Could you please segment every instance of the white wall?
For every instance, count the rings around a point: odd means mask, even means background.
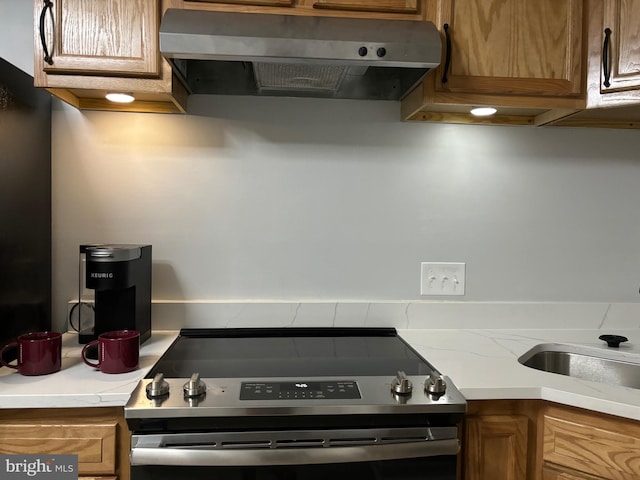
[[[34,39],[33,34],[33,2],[26,0],[0,0],[0,56],[25,72],[33,76],[34,69],[33,52],[34,54],[33,43]]]
[[[80,112],[63,105],[54,114],[53,148],[54,290],[58,311],[64,311],[63,302],[77,296],[77,245],[87,242],[149,242],[154,248],[154,298],[177,300],[211,299],[218,300],[419,300],[419,265],[421,261],[461,261],[467,263],[467,301],[637,302],[640,283],[640,135],[639,131],[438,125],[400,122],[396,103],[237,97],[192,97],[188,116]]]

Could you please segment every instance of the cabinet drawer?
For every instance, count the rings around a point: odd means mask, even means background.
[[[636,424],[612,418],[581,414],[573,411],[561,409],[549,409],[544,416],[544,432],[543,461],[567,467],[573,470],[604,478],[620,480],[640,479],[640,427]]]
[[[80,475],[101,475],[114,474],[116,470],[116,439],[117,423],[110,424],[42,425],[20,425],[4,424],[0,429],[0,453],[5,454],[78,454],[78,470]]]

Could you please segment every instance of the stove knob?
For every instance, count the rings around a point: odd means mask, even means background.
[[[395,379],[392,381],[391,388],[394,393],[401,395],[406,395],[411,394],[413,388],[412,383],[407,377],[404,371],[399,371]]]
[[[154,377],[152,381],[147,384],[146,389],[147,396],[150,398],[155,398],[164,396],[169,394],[169,384],[165,381],[162,373],[157,373]]]
[[[446,383],[441,375],[433,373],[427,376],[424,387],[425,391],[430,394],[437,395],[441,395],[445,393],[446,389]]]
[[[184,384],[183,388],[184,392],[184,396],[189,398],[192,397],[197,397],[205,393],[206,389],[206,385],[200,378],[199,373],[193,373],[189,381]]]

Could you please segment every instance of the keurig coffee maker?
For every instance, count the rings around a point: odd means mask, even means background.
[[[83,287],[94,292],[93,309],[93,328],[80,321],[80,343],[85,343],[108,331],[128,329],[140,331],[140,343],[151,337],[151,299],[152,245],[142,245],[101,244],[101,245],[80,245],[81,269],[84,273],[80,280],[80,307],[84,305]]]

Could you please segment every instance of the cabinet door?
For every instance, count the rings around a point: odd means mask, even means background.
[[[603,65],[601,77],[601,89],[602,93],[636,89],[640,88],[640,0],[604,0],[604,19],[602,33],[603,57],[606,51],[608,65]],[[607,36],[605,32],[609,32],[609,37],[606,41]]]
[[[450,62],[443,56],[436,83],[436,91],[459,93],[473,93],[503,95],[577,96],[581,93],[582,60],[583,0],[440,0],[434,21],[445,37],[445,50],[447,34],[450,40]]]
[[[43,29],[43,39],[36,38],[36,67],[50,74],[75,74],[109,76],[107,75],[149,77],[159,76],[159,56],[158,33],[160,13],[158,0],[103,0],[97,1],[75,0],[56,0],[50,11],[45,9],[44,2],[36,0],[36,36]],[[51,62],[44,61],[45,47],[51,55]]]
[[[528,421],[525,416],[515,415],[484,415],[469,417],[466,421],[465,458],[465,480],[525,480],[527,476],[527,449]]]

